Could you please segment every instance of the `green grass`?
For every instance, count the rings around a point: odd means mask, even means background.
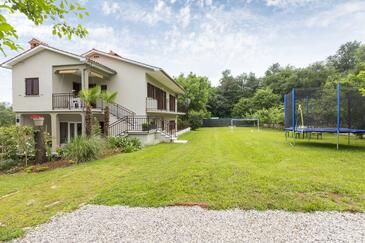
[[[346,145],[346,137],[341,137],[342,149],[336,152],[335,137],[331,135],[325,135],[324,140],[311,143],[301,141],[294,147],[286,144],[283,132],[268,130],[257,131],[249,128],[209,128],[185,134],[181,139],[189,139],[189,144],[163,144],[147,147],[138,152],[113,156],[105,159],[56,170],[34,174],[20,174],[0,176],[0,223],[7,226],[0,226],[0,241],[20,236],[23,228],[33,226],[46,221],[57,213],[74,210],[84,203],[92,203],[109,205],[120,204],[134,206],[161,206],[172,205],[179,202],[206,202],[210,208],[219,209],[237,207],[245,209],[281,209],[295,211],[329,210],[348,211],[365,211],[365,142],[354,138],[351,146]]]

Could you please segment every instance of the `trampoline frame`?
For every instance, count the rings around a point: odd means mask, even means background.
[[[294,88],[292,89],[291,94],[292,101],[291,127],[285,127],[286,122],[288,118],[287,115],[287,95],[284,96],[284,130],[286,133],[286,139],[288,131],[289,132],[306,134],[307,133],[337,133],[337,149],[339,149],[339,135],[342,133],[348,134],[348,144],[350,141],[350,133],[365,133],[365,129],[360,129],[342,128],[341,125],[341,86],[338,82],[337,87],[337,127],[319,128],[314,128],[298,127],[294,124],[296,124],[296,89]],[[294,146],[295,144],[295,140],[296,136],[294,134]]]

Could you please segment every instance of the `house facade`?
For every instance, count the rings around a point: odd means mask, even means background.
[[[117,90],[118,94],[114,103],[110,104],[110,118],[109,135],[114,136],[128,135],[138,137],[147,145],[174,138],[177,127],[177,116],[185,113],[179,112],[177,106],[177,97],[185,91],[161,68],[139,62],[125,58],[113,52],[104,52],[93,49],[81,55],[76,54],[52,47],[35,39],[31,39],[29,49],[5,62],[1,66],[12,70],[12,85],[13,109],[16,114],[16,123],[20,125],[33,125],[31,115],[40,115],[44,117],[44,127],[52,138],[52,150],[67,142],[74,137],[85,133],[85,107],[77,93],[82,89],[92,88],[97,85],[103,90],[113,92]],[[103,125],[103,114],[105,106],[101,100],[92,105],[95,122]]]

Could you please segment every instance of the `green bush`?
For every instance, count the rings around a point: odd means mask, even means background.
[[[81,136],[73,139],[70,143],[66,144],[62,150],[62,153],[65,158],[76,162],[84,162],[92,160],[94,160],[100,157],[101,153],[105,146],[104,140],[101,138],[97,136],[93,136],[89,138],[87,137]]]
[[[130,153],[128,152],[133,152],[141,149],[142,147],[142,145],[139,139],[135,138],[123,137],[108,137],[108,144],[110,148],[115,149],[119,149],[123,152]]]
[[[203,123],[203,119],[205,116],[206,115],[204,111],[190,111],[188,115],[188,121],[190,126],[192,130],[196,130],[197,128],[201,127]]]
[[[24,159],[26,164],[30,156],[34,156],[35,148],[34,135],[32,127],[24,126],[14,126],[16,125],[8,127],[0,127],[0,161],[10,159],[18,161],[21,159]]]
[[[9,159],[1,160],[0,161],[0,171],[6,171],[12,168],[13,167],[17,166],[21,164],[19,161],[13,159],[7,158]]]

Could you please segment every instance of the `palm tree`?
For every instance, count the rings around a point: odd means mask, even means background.
[[[115,101],[117,94],[117,92],[110,93],[106,92],[102,92],[100,96],[101,99],[105,102],[104,115],[104,128],[103,126],[104,136],[106,136],[107,138],[109,131],[109,118],[110,120],[109,114],[110,116],[109,108],[109,104],[113,103]]]
[[[94,88],[88,89],[82,89],[79,93],[79,95],[82,101],[84,101],[86,108],[85,120],[86,124],[86,135],[89,136],[92,134],[92,125],[93,121],[92,108],[92,104],[96,102],[96,101],[100,96],[101,90],[100,86],[95,86]]]

